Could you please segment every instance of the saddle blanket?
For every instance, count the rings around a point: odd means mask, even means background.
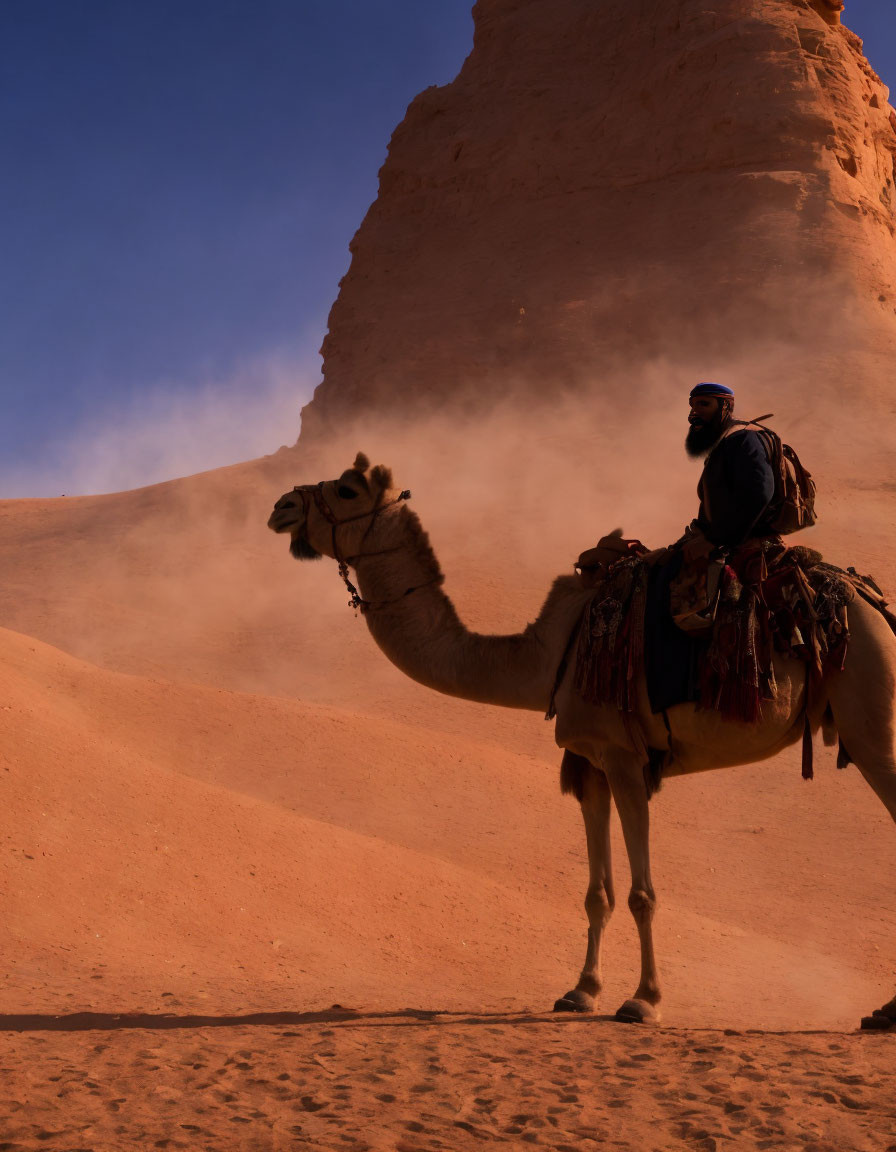
[[[858,595],[883,613],[896,634],[896,619],[873,578],[825,563],[819,553],[804,547],[787,547],[779,536],[752,539],[728,557],[721,574],[712,630],[704,638],[684,634],[672,622],[669,591],[681,568],[682,555],[673,549],[663,554],[626,554],[605,570],[587,607],[576,650],[575,689],[593,703],[612,703],[624,713],[635,711],[638,678],[646,674],[652,710],[657,712],[688,699],[699,707],[717,709],[725,718],[751,722],[760,718],[762,702],[774,699],[776,692],[772,658],[774,652],[800,660],[807,666],[811,687],[843,668],[849,641],[847,607]]]

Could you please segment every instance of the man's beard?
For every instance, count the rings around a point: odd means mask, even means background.
[[[699,458],[708,454],[721,438],[728,420],[719,413],[707,422],[702,421],[691,424],[685,442],[685,448],[688,455],[692,458]]]

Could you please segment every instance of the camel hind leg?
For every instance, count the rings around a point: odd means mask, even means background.
[[[612,914],[615,902],[611,868],[610,824],[611,794],[605,775],[584,758],[567,750],[564,754],[561,770],[561,785],[564,792],[573,792],[579,801],[585,825],[589,866],[589,882],[585,900],[585,906],[588,919],[588,940],[585,962],[576,987],[555,1002],[553,1011],[592,1012],[602,988],[601,953],[603,932]]]
[[[850,609],[850,638],[844,671],[832,678],[829,687],[830,704],[840,737],[841,745],[896,822],[896,639],[883,618],[868,605],[856,603]],[[896,1028],[896,996],[871,1016],[863,1018],[862,1027],[868,1029]]]
[[[850,633],[845,670],[831,678],[828,688],[830,706],[843,748],[896,821],[896,639],[881,615],[863,601],[851,605],[849,617]]]

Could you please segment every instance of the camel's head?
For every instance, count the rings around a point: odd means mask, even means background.
[[[290,552],[298,559],[318,559],[322,554],[348,561],[364,552],[363,543],[380,511],[393,501],[389,495],[393,483],[390,469],[380,465],[372,467],[364,453],[358,453],[353,465],[335,480],[296,487],[277,500],[267,526],[277,533],[290,533]]]

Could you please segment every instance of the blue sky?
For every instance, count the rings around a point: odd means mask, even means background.
[[[337,286],[349,263],[348,243],[374,196],[389,137],[414,95],[428,84],[450,82],[472,47],[470,0],[4,0],[0,6],[0,150],[5,166],[0,188],[0,496],[29,494],[46,470],[49,495],[62,483],[73,437],[93,446],[107,435],[129,439],[143,422],[162,418],[167,400],[189,421],[191,393],[206,419],[216,389],[228,403],[247,390],[282,407],[281,430],[261,422],[262,442],[228,443],[238,460],[296,440],[300,407],[319,378],[318,351]],[[236,402],[243,425],[250,411]]]
[[[865,51],[870,61],[882,77],[892,88],[896,89],[896,12],[891,0],[846,0],[844,23],[865,40]]]
[[[135,485],[275,450],[298,435],[298,411],[319,377],[318,350],[329,309],[349,260],[348,243],[373,197],[389,137],[413,95],[427,85],[452,80],[472,46],[471,0],[3,0],[0,4],[0,255],[0,496],[55,494]],[[850,0],[846,22],[864,38],[872,64],[896,85],[896,22],[891,0]]]

